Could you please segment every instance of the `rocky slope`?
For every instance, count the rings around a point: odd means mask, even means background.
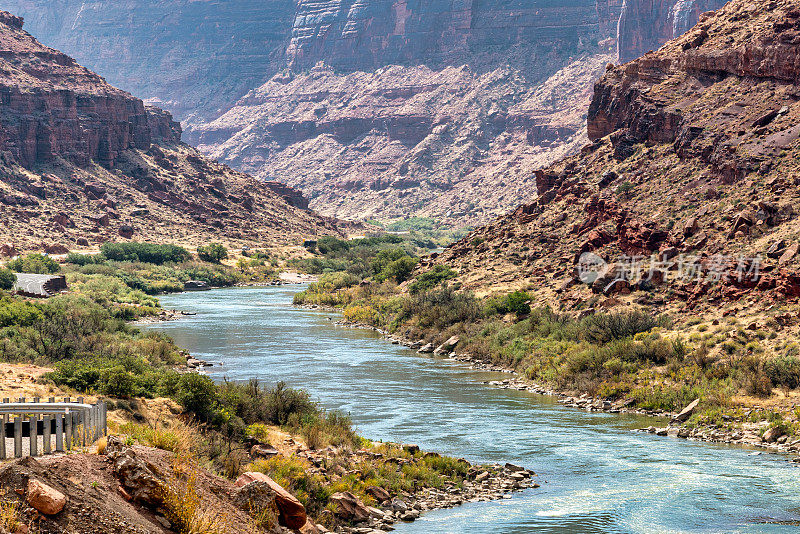
[[[286,204],[284,197],[293,197],[285,188],[272,186],[205,159],[195,150],[180,142],[180,127],[166,112],[145,106],[141,100],[115,88],[62,53],[43,46],[22,29],[22,19],[0,11],[0,92],[4,104],[0,112],[0,211],[5,221],[0,238],[12,241],[18,250],[56,245],[60,248],[98,243],[112,239],[129,238],[159,240],[203,241],[211,237],[225,237],[233,242],[296,241],[306,235],[337,232],[330,222],[312,213]]]
[[[792,322],[785,308],[800,294],[800,275],[796,272],[800,226],[795,209],[800,197],[800,12],[795,1],[748,2],[735,0],[714,14],[704,15],[696,28],[654,53],[627,64],[609,69],[596,87],[588,118],[588,134],[593,141],[577,154],[537,173],[538,199],[497,220],[450,247],[433,261],[458,267],[463,286],[484,293],[519,288],[530,288],[539,300],[588,314],[596,307],[636,302],[656,309],[734,314],[744,306],[751,320],[763,312],[766,319],[780,326]],[[605,266],[590,287],[579,282],[579,259],[590,252]],[[638,268],[630,259],[639,257]]]
[[[535,192],[534,171],[576,150],[587,141],[583,125],[592,85],[615,55],[619,14],[627,9],[629,24],[622,26],[626,53],[674,35],[660,30],[655,36],[649,26],[692,18],[680,13],[706,9],[697,2],[684,2],[681,9],[666,15],[618,2],[468,2],[455,5],[428,3],[400,3],[377,0],[369,2],[300,2],[286,58],[295,73],[283,73],[239,101],[226,115],[195,130],[200,148],[217,159],[262,177],[286,182],[310,195],[312,207],[324,214],[347,218],[388,220],[423,215],[456,226],[479,224],[507,211]],[[674,32],[682,32],[689,27],[676,26]]]

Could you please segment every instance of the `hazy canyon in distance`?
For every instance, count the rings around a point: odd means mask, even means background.
[[[586,145],[586,115],[593,85],[610,62],[633,60],[692,27],[702,13],[725,4],[720,0],[474,0],[445,2],[386,0],[332,1],[310,0],[93,0],[0,0],[0,7],[26,19],[26,28],[43,43],[66,52],[113,84],[174,113],[184,126],[184,139],[220,161],[264,179],[281,181],[302,190],[318,213],[344,218],[389,220],[424,215],[455,225],[475,225],[508,211],[536,195],[534,171]]]

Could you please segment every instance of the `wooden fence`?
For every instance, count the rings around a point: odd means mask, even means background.
[[[40,398],[34,398],[28,403],[25,398],[19,398],[16,403],[11,401],[5,397],[0,404],[0,460],[6,459],[10,456],[18,458],[26,455],[35,456],[57,452],[61,452],[93,443],[107,433],[107,413],[105,401],[100,401],[96,404],[86,404],[81,396],[74,401],[70,398],[64,398],[62,402],[57,402],[55,398],[50,398],[45,402],[40,402]]]

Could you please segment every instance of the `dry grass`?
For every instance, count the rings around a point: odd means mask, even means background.
[[[7,532],[15,532],[21,529],[23,525],[21,521],[21,504],[19,500],[6,498],[4,493],[0,495],[0,531]]]
[[[176,418],[168,422],[157,421],[152,425],[132,423],[122,424],[119,428],[119,433],[126,434],[142,444],[182,455],[191,453],[202,440],[200,433],[197,429],[180,421]]]
[[[225,534],[225,517],[217,511],[204,506],[197,488],[197,476],[192,465],[197,462],[182,456],[177,456],[173,465],[173,474],[163,486],[165,514],[172,524],[175,531],[181,534]]]

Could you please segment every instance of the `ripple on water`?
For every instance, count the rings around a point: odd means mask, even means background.
[[[509,499],[491,503],[471,503],[455,509],[428,513],[415,523],[397,525],[397,533],[640,533],[729,532],[752,533],[798,532],[800,517],[800,472],[778,455],[749,456],[749,450],[659,437],[630,431],[654,422],[639,416],[589,413],[560,406],[554,399],[523,392],[490,388],[481,382],[505,376],[472,370],[460,363],[420,356],[399,346],[389,344],[370,331],[335,328],[328,313],[290,307],[294,289],[276,287],[235,289],[175,295],[162,298],[163,306],[199,313],[178,321],[144,327],[168,332],[178,343],[204,359],[226,362],[222,368],[211,368],[212,377],[242,380],[254,377],[306,388],[328,408],[349,411],[360,433],[367,437],[415,443],[426,449],[479,461],[511,461],[537,471],[542,488],[523,492]]]

